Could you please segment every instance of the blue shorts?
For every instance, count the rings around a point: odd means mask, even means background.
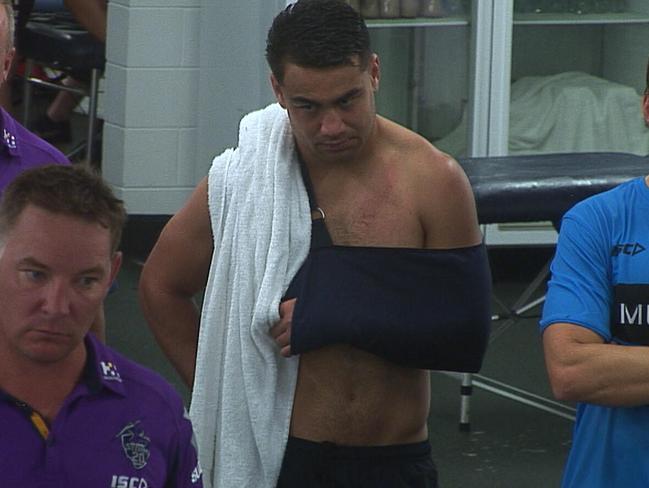
[[[293,437],[289,437],[278,482],[277,488],[307,487],[312,488],[329,487],[346,488],[437,488],[437,471],[431,456],[431,448],[428,441],[410,444],[370,447],[357,447],[339,446],[329,442],[319,443]]]

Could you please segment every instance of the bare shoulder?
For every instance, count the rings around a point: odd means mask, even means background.
[[[426,139],[410,130],[388,121],[387,130],[395,136],[393,140],[398,161],[404,168],[409,188],[414,197],[426,235],[427,247],[449,248],[475,245],[481,241],[473,193],[467,176],[457,161],[451,156],[438,149]]]
[[[193,252],[191,248],[208,246],[212,247],[212,240],[211,225],[208,204],[208,191],[207,178],[204,178],[196,187],[184,205],[170,220],[163,230],[159,241],[169,241],[173,243],[177,242],[190,241],[194,243],[188,250],[185,246],[174,247],[175,253]]]
[[[430,142],[420,135],[404,127],[398,126],[400,130],[399,138],[402,152],[408,155],[408,162],[412,171],[417,172],[417,176],[431,178],[437,178],[447,180],[446,182],[458,179],[462,181],[466,180],[465,174],[459,164],[453,157],[437,148]]]
[[[211,239],[211,228],[208,205],[208,180],[206,176],[198,184],[185,204],[173,218],[180,227],[188,227],[195,232],[199,233],[202,237]]]
[[[408,172],[417,180],[423,178],[426,184],[450,184],[460,185],[469,184],[464,172],[456,160],[448,154],[438,149],[425,138],[409,129],[386,119],[382,119],[384,133],[387,134],[392,148],[402,164],[406,165]],[[453,189],[440,188],[441,191],[452,193]]]

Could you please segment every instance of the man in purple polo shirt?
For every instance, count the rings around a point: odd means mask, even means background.
[[[2,132],[2,138],[0,142],[0,185],[0,195],[9,183],[19,174],[27,169],[50,164],[69,164],[67,158],[58,150],[26,129],[12,118],[4,109],[0,108],[0,125]]]
[[[2,132],[0,142],[0,185],[0,195],[4,189],[18,174],[27,169],[52,163],[69,164],[67,158],[58,150],[51,145],[30,132],[12,118],[8,112],[0,107],[0,128]],[[0,0],[0,84],[5,84],[15,52],[14,44],[14,14],[12,6],[9,0]]]
[[[2,134],[0,141],[0,196],[8,184],[19,174],[28,169],[49,164],[70,164],[66,156],[53,146],[29,131],[15,120],[11,116],[7,111],[0,107],[0,127]],[[15,52],[14,43],[14,12],[10,0],[0,0],[0,86],[5,84]],[[98,311],[91,330],[100,340],[105,341],[105,318],[103,304]]]
[[[99,342],[88,330],[121,264],[121,254],[117,251],[125,216],[124,207],[101,178],[80,167],[51,165],[22,172],[5,190],[0,207],[0,486],[17,487],[104,487],[109,488],[202,487],[202,475],[193,438],[192,428],[181,399],[169,384],[155,373],[136,364]]]

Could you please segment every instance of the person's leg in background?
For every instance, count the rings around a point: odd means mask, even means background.
[[[33,131],[46,140],[52,143],[69,142],[71,138],[70,117],[80,100],[78,96],[70,92],[60,91],[47,109],[45,114],[33,124]],[[106,40],[107,6],[107,0],[48,0],[62,2],[82,26],[92,35],[104,44]],[[80,86],[80,82],[71,77],[66,77],[63,81],[64,85],[75,88]]]

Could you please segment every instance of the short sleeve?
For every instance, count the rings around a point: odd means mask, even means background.
[[[184,408],[178,420],[178,448],[175,454],[175,465],[171,479],[171,486],[179,488],[203,488],[202,475],[202,471],[198,459],[197,446],[192,425],[187,412]]]
[[[563,219],[555,256],[551,265],[551,274],[540,324],[542,332],[551,324],[561,322],[579,325],[598,333],[606,342],[611,340],[610,323],[611,286],[610,255],[608,220],[602,209],[588,202],[584,202],[571,210]]]

